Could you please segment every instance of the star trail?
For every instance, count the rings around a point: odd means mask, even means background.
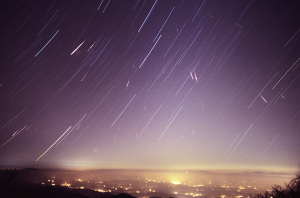
[[[196,0],[192,1],[176,0],[137,0],[59,1],[5,0],[0,3],[1,46],[0,87],[0,161],[1,167],[57,167],[81,169],[90,168],[135,169],[240,170],[295,172],[299,168],[300,116],[300,2],[295,0],[280,1],[240,0]]]

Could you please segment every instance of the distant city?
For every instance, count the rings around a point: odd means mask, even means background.
[[[184,183],[176,182],[170,182],[156,178],[147,178],[139,177],[134,180],[105,180],[101,181],[91,180],[87,180],[80,178],[62,181],[62,179],[57,179],[56,177],[52,177],[45,180],[38,181],[38,183],[47,186],[63,186],[72,189],[89,189],[103,193],[119,194],[124,193],[140,198],[145,197],[183,197],[187,198],[198,197],[236,197],[234,198],[243,197],[247,197],[258,192],[266,191],[270,191],[270,189],[263,188],[255,181],[249,181],[245,180],[241,183],[232,178],[229,182],[217,183],[211,180],[197,184],[193,184],[193,182]]]
[[[161,197],[168,198],[172,197],[177,198],[211,198],[220,197],[237,198],[242,197],[246,198],[257,193],[267,192],[271,192],[272,186],[277,185],[284,186],[296,175],[288,173],[247,172],[223,172],[199,170],[158,170],[126,169],[106,169],[80,170],[44,169],[27,168],[25,169],[5,169],[0,170],[0,179],[3,189],[6,185],[10,189],[7,193],[14,193],[16,188],[20,193],[29,191],[19,189],[31,189],[26,197],[34,197],[35,192],[49,192],[58,191],[58,195],[65,197],[68,195],[63,195],[61,191],[72,194],[75,193],[81,194],[81,197],[100,198],[110,198],[113,196],[121,194],[139,198],[148,198]],[[38,198],[46,194],[36,194]]]

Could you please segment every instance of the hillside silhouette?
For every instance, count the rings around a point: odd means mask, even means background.
[[[257,193],[253,195],[250,196],[253,198],[300,198],[300,174],[295,176],[297,177],[293,179],[288,183],[290,184],[286,184],[286,187],[284,188],[278,185],[275,185],[273,186],[271,191],[266,191],[263,193]]]
[[[113,193],[105,193],[99,192],[89,189],[71,189],[67,187],[61,186],[46,186],[38,184],[26,182],[20,177],[19,173],[15,168],[10,170],[6,170],[0,178],[0,198],[17,198],[21,197],[26,198],[42,198],[40,197],[47,198],[136,198],[132,196],[125,193],[123,193],[116,195],[111,194]]]

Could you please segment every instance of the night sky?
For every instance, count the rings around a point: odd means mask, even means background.
[[[300,2],[295,0],[268,1],[254,0],[177,0],[131,0],[66,1],[54,0],[42,1],[18,0],[5,0],[0,3],[1,48],[0,53],[0,167],[46,167],[83,169],[87,168],[164,169],[252,170],[259,171],[295,171],[299,168],[300,139]]]

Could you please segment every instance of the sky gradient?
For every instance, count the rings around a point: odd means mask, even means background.
[[[300,39],[300,2],[295,0],[277,1],[232,1],[215,0],[193,1],[140,0],[59,1],[2,1],[0,8],[1,43],[0,94],[0,163],[1,167],[46,167],[83,169],[87,168],[156,169],[188,169],[274,171],[292,172],[298,170],[300,151]]]

